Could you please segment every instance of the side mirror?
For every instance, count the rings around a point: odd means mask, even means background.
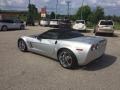
[[[40,36],[36,36],[36,40],[37,39],[41,41],[42,38]]]

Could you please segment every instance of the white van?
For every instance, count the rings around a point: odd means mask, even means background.
[[[20,20],[14,20],[10,19],[12,20],[0,20],[0,31],[7,31],[9,29],[18,29],[22,30],[26,28],[25,27],[24,23]]]

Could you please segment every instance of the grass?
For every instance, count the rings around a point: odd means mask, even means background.
[[[120,23],[116,22],[115,21],[114,29],[116,30],[120,30]],[[89,23],[91,24],[87,24],[87,28],[92,29],[97,25],[93,24]]]
[[[117,30],[120,30],[120,23],[115,23],[114,27],[116,31]]]

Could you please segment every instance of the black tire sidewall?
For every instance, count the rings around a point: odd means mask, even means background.
[[[24,30],[25,28],[24,24],[23,26],[22,24],[20,27],[20,30]]]
[[[1,31],[7,31],[8,29],[8,27],[6,26],[2,26]],[[6,30],[3,29],[6,27]]]
[[[58,55],[58,59],[60,64],[63,68],[71,69],[78,65],[76,57],[73,53],[73,52],[67,49],[62,50]],[[59,59],[59,57],[62,52],[67,52],[72,58],[72,64],[68,67],[64,67],[61,63]]]
[[[27,46],[24,40],[20,39],[19,41],[18,39],[18,47],[20,51],[25,52],[27,51]],[[22,41],[24,43],[25,47],[25,49],[23,50],[19,48],[19,43]]]

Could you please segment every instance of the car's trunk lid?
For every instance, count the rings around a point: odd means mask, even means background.
[[[101,37],[97,37],[91,36],[93,37],[89,36],[84,36],[86,37],[79,37],[66,40],[68,41],[79,42],[83,43],[92,44],[97,44],[97,43],[105,40],[105,39]]]

